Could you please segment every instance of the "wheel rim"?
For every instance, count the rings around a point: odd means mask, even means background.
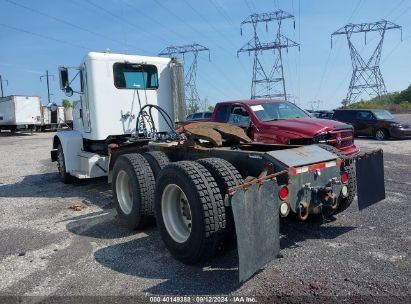
[[[189,237],[191,232],[192,226],[192,216],[190,206],[188,202],[187,198],[184,192],[180,187],[175,184],[170,184],[166,186],[162,195],[161,203],[162,211],[162,216],[165,227],[168,233],[175,242],[181,243],[185,242]]]
[[[116,190],[117,198],[119,205],[121,209],[124,214],[130,214],[132,210],[133,202],[133,194],[131,182],[129,177],[127,173],[123,170],[122,170],[118,173],[116,181]]]
[[[380,140],[384,139],[385,135],[383,131],[381,130],[377,130],[376,135],[377,139]]]

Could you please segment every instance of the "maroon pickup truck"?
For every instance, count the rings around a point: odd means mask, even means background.
[[[351,125],[331,120],[311,118],[306,112],[289,102],[281,100],[246,100],[242,101],[231,101],[218,103],[215,108],[211,118],[212,121],[228,123],[240,126],[246,129],[248,136],[255,141],[264,143],[279,144],[288,144],[305,145],[319,143],[329,144],[337,148],[346,155],[350,155],[359,151],[358,147],[354,144],[353,129]]]

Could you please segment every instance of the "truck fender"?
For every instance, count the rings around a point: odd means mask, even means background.
[[[65,166],[68,173],[72,173],[79,170],[79,161],[78,157],[79,153],[83,150],[83,138],[80,132],[72,130],[73,131],[58,131],[53,139],[53,149],[51,152],[51,157],[52,161],[57,161],[57,148],[60,143],[62,145],[65,161]]]

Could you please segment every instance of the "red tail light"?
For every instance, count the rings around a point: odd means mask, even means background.
[[[342,173],[341,176],[341,182],[345,184],[346,182],[347,184],[348,178],[348,174],[346,173]]]
[[[289,192],[287,187],[286,186],[282,186],[279,191],[279,197],[281,200],[285,200],[287,197]]]

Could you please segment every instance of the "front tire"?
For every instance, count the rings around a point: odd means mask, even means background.
[[[190,161],[172,163],[163,168],[159,174],[156,185],[155,206],[157,224],[162,238],[166,246],[173,256],[182,262],[188,264],[194,264],[208,259],[216,255],[222,246],[226,224],[224,204],[216,182],[208,170],[200,164]]]
[[[76,178],[71,175],[67,172],[65,162],[65,158],[62,146],[60,142],[57,149],[58,152],[57,157],[57,168],[59,172],[59,175],[64,184],[69,184],[74,183],[76,180]]]
[[[382,129],[378,129],[375,133],[375,139],[378,140],[386,140],[389,136],[388,132],[386,131],[388,130]]]
[[[140,229],[145,227],[153,221],[153,213],[154,188],[155,184],[153,172],[145,158],[139,154],[125,154],[118,157],[114,165],[112,187],[114,204],[121,222],[131,229]]]

